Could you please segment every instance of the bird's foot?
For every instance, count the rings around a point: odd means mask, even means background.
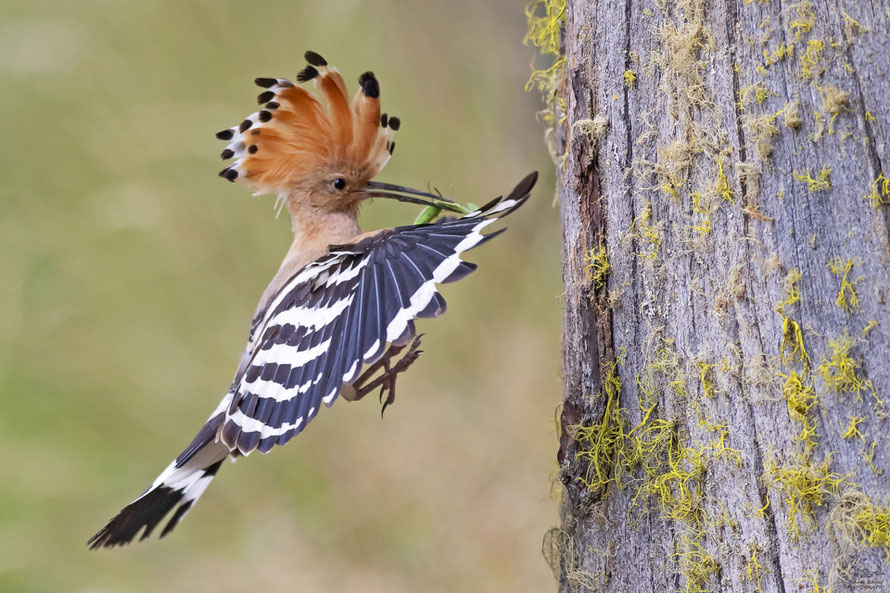
[[[356,402],[375,389],[380,388],[379,399],[382,405],[381,417],[388,406],[394,403],[396,382],[398,375],[408,369],[423,351],[419,349],[422,334],[414,338],[407,352],[394,364],[390,364],[395,357],[403,350],[405,346],[391,346],[381,359],[369,367],[352,385],[355,394],[349,399]],[[374,374],[382,368],[382,373],[375,378],[371,379]],[[384,401],[384,393],[388,394]]]

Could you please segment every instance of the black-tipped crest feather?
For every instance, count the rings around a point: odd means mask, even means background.
[[[296,78],[298,82],[306,82],[313,79],[318,76],[319,72],[314,66],[308,65],[298,73]]]
[[[329,64],[322,56],[317,53],[310,50],[305,52],[304,57],[305,59],[310,65],[318,67],[325,67]]]
[[[361,85],[364,95],[370,98],[379,98],[380,92],[379,84],[373,72],[368,70],[359,77],[359,84]]]

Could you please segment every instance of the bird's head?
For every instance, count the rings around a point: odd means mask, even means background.
[[[332,212],[354,210],[364,198],[385,197],[426,204],[440,196],[400,186],[370,181],[383,169],[396,147],[393,138],[401,123],[399,118],[389,116],[380,110],[380,86],[373,72],[366,72],[358,78],[360,87],[350,103],[342,75],[317,53],[309,51],[304,55],[308,65],[296,75],[299,83],[313,81],[324,100],[287,80],[274,78],[256,78],[256,84],[265,89],[258,97],[258,103],[264,106],[237,126],[218,132],[217,138],[230,142],[220,156],[235,161],[219,174],[232,182],[245,182],[257,193],[275,193],[290,202],[299,201],[299,206]]]

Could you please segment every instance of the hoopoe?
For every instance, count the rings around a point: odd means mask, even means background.
[[[482,235],[481,230],[525,203],[538,175],[532,172],[508,195],[469,212],[438,195],[372,180],[392,156],[401,120],[380,112],[380,86],[372,71],[359,76],[360,88],[350,104],[342,75],[316,52],[306,52],[307,65],[297,76],[298,83],[313,81],[325,101],[286,79],[256,78],[256,84],[265,89],[257,98],[262,107],[239,125],[216,134],[229,143],[220,156],[235,161],[219,174],[230,182],[244,182],[257,193],[273,193],[289,209],[295,238],[280,268],[260,299],[250,330],[248,342],[230,388],[193,440],[140,497],[124,508],[87,542],[93,549],[127,544],[141,532],[144,540],[170,511],[174,511],[161,533],[161,538],[175,527],[207,487],[225,459],[248,455],[255,450],[266,453],[300,433],[324,405],[330,408],[339,394],[351,402],[378,388],[387,395],[384,407],[394,401],[396,377],[413,363],[421,353],[413,319],[438,317],[447,308],[435,285],[461,279],[477,267],[461,260],[460,255],[503,231]],[[392,198],[466,213],[460,217],[363,233],[357,222],[358,209],[365,200],[378,197]]]

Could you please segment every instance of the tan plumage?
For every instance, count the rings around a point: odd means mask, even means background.
[[[241,126],[220,133],[220,137],[233,140],[223,154],[224,158],[236,157],[235,163],[220,174],[233,181],[244,181],[258,193],[276,193],[286,199],[300,192],[305,199],[318,203],[323,202],[326,209],[348,209],[359,196],[353,195],[346,199],[322,199],[308,194],[331,194],[319,186],[341,177],[345,179],[351,194],[356,193],[383,168],[391,154],[393,129],[384,125],[389,118],[381,119],[379,85],[373,73],[368,71],[359,78],[361,87],[350,104],[345,83],[339,71],[316,54],[307,51],[307,59],[310,63],[297,77],[298,81],[313,81],[323,101],[304,89],[282,79],[258,78],[256,83],[271,90],[259,95],[266,108],[247,118]]]
[[[219,132],[218,137],[232,141],[223,153],[224,158],[236,158],[235,162],[219,174],[233,181],[244,181],[257,193],[275,193],[287,207],[293,222],[294,241],[279,270],[261,298],[257,311],[261,310],[286,279],[303,266],[325,253],[328,245],[351,242],[361,231],[356,219],[358,206],[368,182],[383,168],[390,157],[393,146],[392,138],[400,122],[381,113],[379,84],[373,72],[366,72],[359,77],[359,88],[350,104],[345,82],[339,71],[314,52],[307,52],[306,58],[309,65],[298,74],[297,81],[314,83],[321,98],[283,79],[257,78],[257,85],[270,89],[258,97],[266,108],[247,118],[241,126]],[[332,186],[339,178],[347,184],[342,190]]]

